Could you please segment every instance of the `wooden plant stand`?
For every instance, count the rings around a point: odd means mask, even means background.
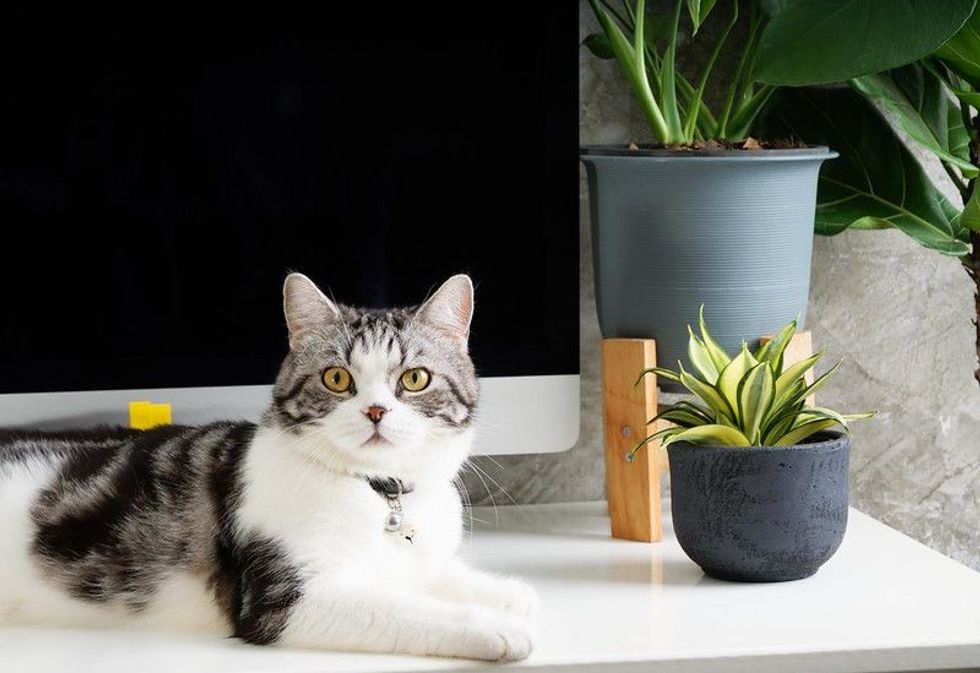
[[[632,462],[627,462],[626,454],[642,439],[663,426],[649,426],[647,421],[657,415],[659,408],[656,375],[648,375],[640,386],[633,388],[640,371],[656,366],[656,345],[653,339],[614,339],[603,339],[602,360],[605,459],[607,496],[613,538],[648,542],[661,541],[663,533],[662,528],[660,475],[668,470],[666,451],[658,442],[652,442],[638,452]],[[784,363],[791,364],[813,355],[810,332],[796,333],[784,353]],[[812,383],[812,370],[805,377]]]

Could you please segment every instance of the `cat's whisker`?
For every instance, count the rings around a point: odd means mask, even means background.
[[[509,499],[512,505],[518,505],[515,499],[511,496],[509,492],[505,489],[483,468],[475,462],[471,464],[482,473],[499,491],[501,493]]]
[[[483,455],[479,456],[473,456],[481,458],[488,460],[492,463],[499,469],[503,471],[507,469],[491,455]]]
[[[487,495],[490,499],[494,514],[495,520],[495,525],[499,525],[499,514],[496,501],[492,492],[487,482],[484,478],[480,471],[470,459],[467,459],[464,465],[471,469],[472,473],[476,475],[483,485]]]
[[[459,489],[462,495],[463,502],[467,519],[467,524],[464,530],[468,538],[472,536],[474,519],[473,512],[473,506],[469,491],[466,485],[461,472],[458,472],[454,479],[459,485]]]
[[[458,474],[452,478],[452,482],[460,496],[462,504],[463,528],[461,537],[465,540],[470,538],[472,533],[472,507],[467,490],[461,476]]]

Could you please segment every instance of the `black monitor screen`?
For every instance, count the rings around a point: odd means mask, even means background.
[[[578,2],[529,2],[511,8],[483,3],[324,3],[316,14],[282,7],[280,3],[221,9],[208,3],[66,3],[60,8],[15,1],[0,8],[0,101],[0,221],[6,239],[0,247],[0,393],[270,383],[287,346],[281,307],[281,282],[290,269],[304,272],[344,303],[378,306],[415,304],[453,272],[469,272],[478,286],[471,348],[480,372],[487,377],[578,372],[578,295],[577,40]]]

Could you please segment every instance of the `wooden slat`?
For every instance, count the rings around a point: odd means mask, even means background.
[[[659,472],[664,463],[661,447],[649,445],[637,453],[631,464],[624,457],[637,442],[648,434],[647,421],[658,413],[656,376],[648,376],[642,385],[634,388],[633,384],[641,371],[656,365],[656,343],[649,339],[604,339],[603,344],[603,381],[606,482],[613,537],[648,542],[662,540]]]

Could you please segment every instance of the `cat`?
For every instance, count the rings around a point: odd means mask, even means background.
[[[356,309],[332,302],[304,274],[292,273],[285,280],[283,301],[290,348],[275,382],[271,404],[259,423],[218,422],[196,427],[174,425],[145,430],[103,428],[69,432],[0,430],[0,622],[79,626],[204,629],[233,635],[254,644],[455,657],[502,661],[522,659],[532,650],[537,598],[527,583],[470,569],[457,555],[462,529],[462,505],[453,481],[471,446],[480,389],[467,344],[474,303],[472,282],[466,274],[451,277],[420,307],[390,310]]]

